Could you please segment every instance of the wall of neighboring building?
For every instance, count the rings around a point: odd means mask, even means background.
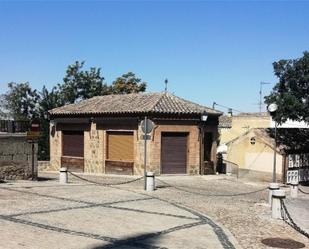
[[[231,128],[228,128],[220,129],[220,144],[224,144],[243,134],[248,131],[252,128],[266,128],[270,127],[270,117],[267,113],[264,113],[260,114],[243,114],[232,116],[232,121]]]
[[[239,177],[245,177],[254,178],[262,180],[267,180],[271,179],[273,170],[273,166],[274,152],[272,148],[258,137],[252,132],[250,132],[244,136],[228,144],[228,151],[226,157],[227,160],[234,163],[238,165],[240,171]],[[283,164],[283,157],[277,152],[276,161],[276,173],[279,180],[282,176]],[[251,138],[255,136],[255,144],[251,144]]]
[[[0,135],[0,179],[27,179],[32,177],[32,145],[27,142],[27,138],[25,134],[16,134],[4,133]],[[37,175],[37,143],[34,146],[34,168],[35,178]]]

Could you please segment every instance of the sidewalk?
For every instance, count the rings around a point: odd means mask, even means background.
[[[298,197],[296,198],[292,198],[288,196],[285,202],[286,202],[287,209],[295,223],[302,229],[309,233],[309,194],[303,194],[305,193],[298,192]],[[309,187],[305,186],[300,186],[301,189],[307,193],[309,193]]]

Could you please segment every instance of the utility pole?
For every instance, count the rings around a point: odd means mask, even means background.
[[[260,97],[259,104],[259,112],[261,113],[262,112],[262,108],[263,104],[262,99],[263,95],[262,97],[262,86],[267,84],[271,84],[272,83],[264,82],[260,82],[260,89],[259,93]]]

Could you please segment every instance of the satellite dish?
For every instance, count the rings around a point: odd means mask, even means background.
[[[268,111],[272,113],[273,112],[274,112],[278,109],[278,105],[275,103],[273,103],[268,106]]]

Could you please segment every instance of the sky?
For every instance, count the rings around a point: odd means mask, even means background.
[[[146,91],[159,92],[164,90],[164,79],[168,78],[168,91],[176,95],[210,107],[213,102],[245,112],[258,112],[260,82],[269,82],[269,85],[263,85],[263,94],[269,94],[277,79],[274,77],[272,63],[281,59],[297,58],[302,56],[303,51],[309,50],[309,1],[112,1],[0,1],[0,94],[6,92],[8,82],[29,82],[34,89],[41,90],[43,85],[51,88],[62,81],[67,66],[78,60],[85,61],[85,69],[92,67],[100,67],[106,83],[110,84],[115,78],[130,70],[149,84]],[[219,110],[228,111],[224,108],[217,106]]]

